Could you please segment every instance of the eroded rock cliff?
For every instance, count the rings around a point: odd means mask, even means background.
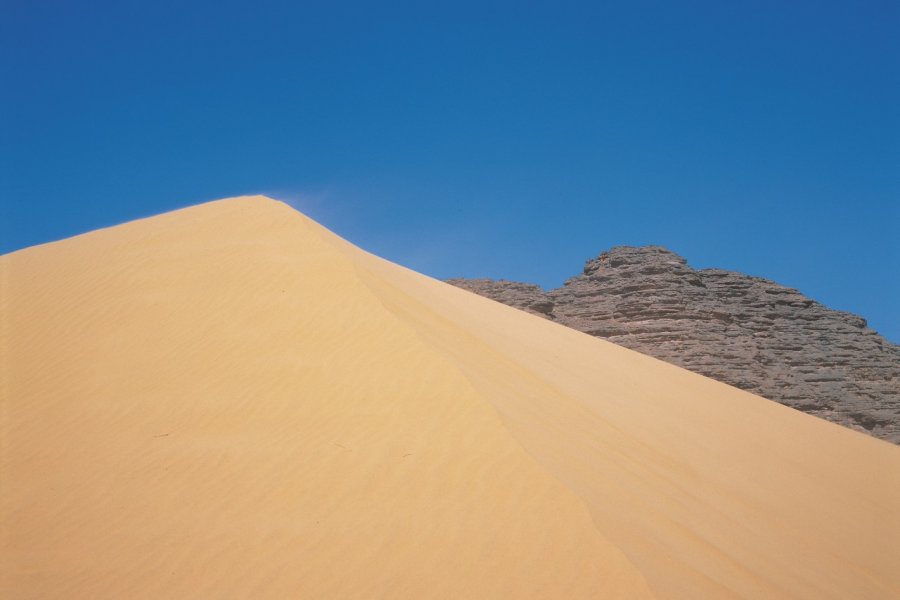
[[[793,289],[762,278],[719,269],[692,269],[684,258],[660,246],[622,247],[612,249],[587,262],[582,273],[550,292],[528,283],[479,279],[452,279],[450,283],[746,390],[797,409],[893,442],[900,443],[900,348],[881,337],[859,316],[830,309]]]

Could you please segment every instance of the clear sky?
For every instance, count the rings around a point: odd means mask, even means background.
[[[821,1],[419,2],[52,1],[0,0],[0,253],[218,197],[260,192],[284,199],[367,250],[434,276],[506,277],[555,287],[603,249],[620,244],[662,244],[684,255],[693,266],[727,268],[775,279],[833,307],[860,313],[895,343],[900,335],[900,2],[891,1]]]

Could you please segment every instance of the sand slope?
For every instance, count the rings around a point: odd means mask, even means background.
[[[362,252],[280,202],[254,197],[214,202],[0,257],[0,380],[0,598],[529,598],[900,598],[900,449],[417,274]]]

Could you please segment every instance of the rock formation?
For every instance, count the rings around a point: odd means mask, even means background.
[[[622,247],[612,249],[587,262],[582,273],[566,281],[562,287],[547,292],[533,284],[482,279],[451,279],[450,283],[626,347],[630,348],[836,423],[865,432],[894,443],[900,443],[900,348],[879,335],[860,316],[830,309],[795,290],[765,279],[719,269],[692,269],[682,257],[660,246]]]

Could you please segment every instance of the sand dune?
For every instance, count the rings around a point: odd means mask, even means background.
[[[683,370],[452,287],[367,254],[287,206],[259,196],[214,202],[0,257],[0,376],[0,598],[900,598],[900,449]]]

